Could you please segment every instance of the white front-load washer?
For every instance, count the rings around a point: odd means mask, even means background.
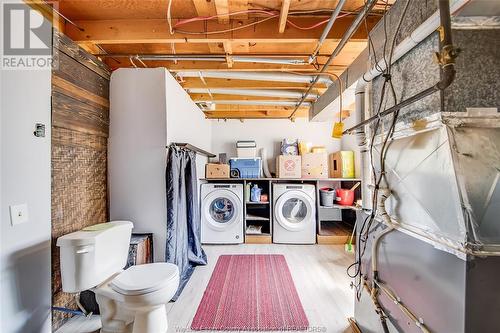
[[[243,243],[244,222],[243,215],[243,184],[225,184],[207,183],[201,185],[201,239],[203,244],[234,244]]]
[[[316,220],[315,197],[315,186],[308,184],[273,184],[273,243],[301,244],[316,244]]]

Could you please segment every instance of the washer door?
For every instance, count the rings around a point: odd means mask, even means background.
[[[288,191],[279,197],[274,208],[275,212],[275,217],[278,223],[284,228],[290,231],[300,231],[306,228],[311,222],[311,218],[314,211],[314,208],[311,203],[311,198],[302,192],[300,191]]]
[[[213,229],[218,231],[222,231],[228,228],[237,221],[241,207],[241,203],[237,196],[231,191],[221,189],[210,193],[203,200],[202,209],[202,213],[204,216],[208,226]]]

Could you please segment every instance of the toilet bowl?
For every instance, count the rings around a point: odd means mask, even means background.
[[[102,326],[101,333],[166,333],[168,328],[166,305],[174,295],[178,288],[179,282],[179,271],[176,265],[168,263],[156,263],[133,266],[123,271],[127,259],[132,227],[132,223],[127,221],[115,221],[92,226],[76,232],[59,237],[56,244],[60,249],[60,262],[62,285],[63,291],[69,293],[78,293],[85,290],[94,290],[100,311]]]
[[[167,263],[156,263],[130,267],[121,273],[115,275],[104,283],[93,290],[100,308],[102,325],[101,333],[121,333],[130,332],[134,333],[145,332],[166,332],[168,328],[166,305],[174,295],[179,285],[179,272],[177,266]]]

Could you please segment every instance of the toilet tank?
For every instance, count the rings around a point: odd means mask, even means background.
[[[114,222],[103,223],[91,226],[78,231],[59,237],[56,244],[60,249],[60,268],[62,283],[63,292],[74,293],[90,289],[100,284],[110,277],[124,268],[127,262],[128,252],[133,224],[127,221],[112,221]]]

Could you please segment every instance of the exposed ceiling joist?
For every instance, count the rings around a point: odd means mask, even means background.
[[[228,17],[229,9],[229,0],[214,0],[217,15],[221,15],[218,18],[218,22],[221,23],[228,23],[229,21],[229,15]]]
[[[192,0],[198,16],[210,16],[213,9],[213,5],[211,2],[204,0]]]
[[[233,107],[242,105],[247,106],[262,106],[267,108],[272,107],[292,107],[297,105],[297,101],[293,100],[281,100],[275,99],[271,100],[261,99],[253,100],[255,99],[243,99],[221,100],[222,99],[214,100],[210,99],[210,100],[199,101],[197,102],[210,103],[214,103],[217,105],[229,105]],[[306,106],[310,106],[310,102],[305,102],[301,105]]]
[[[210,101],[227,100],[236,100],[234,101],[243,100],[251,101],[254,100],[265,100],[270,101],[274,100],[295,101],[296,99],[285,98],[281,97],[252,96],[242,95],[220,94],[210,92],[212,94],[204,93],[189,93],[192,100],[196,102]]]
[[[201,79],[193,77],[194,78],[185,77],[179,82],[185,89],[200,88],[208,88],[241,89],[299,89],[304,90],[308,88],[308,83],[281,82],[276,82],[252,80],[227,79],[215,78],[204,78],[205,83]],[[324,84],[318,84],[314,87],[321,93],[325,91],[327,86]],[[316,90],[315,93],[319,93]]]
[[[279,29],[279,33],[283,33],[285,30],[286,25],[288,16],[289,9],[291,1],[292,0],[283,0],[282,3],[281,12],[280,10]]]
[[[322,33],[322,26],[309,30],[303,30],[290,27],[280,34],[276,29],[276,20],[272,19],[252,27],[225,33],[213,34],[185,34],[177,32],[171,35],[165,19],[140,19],[132,20],[98,20],[76,21],[75,23],[85,31],[82,31],[71,25],[66,25],[66,34],[73,40],[78,43],[111,44],[160,43],[222,43],[228,40],[238,43],[315,43]],[[196,32],[232,29],[244,24],[254,22],[253,20],[233,21],[227,24],[223,24],[213,21],[190,23],[183,29]],[[338,18],[335,26],[328,35],[327,40],[338,40],[353,21],[353,17]],[[318,22],[318,18],[310,18],[296,17],[293,22],[302,26],[309,26]],[[366,41],[367,36],[365,29],[360,29],[353,35],[353,40]],[[367,23],[370,28],[377,22],[374,18],[368,18]]]
[[[276,97],[288,99],[297,99],[302,97],[303,92],[295,90],[276,90],[254,89],[236,89],[214,88],[194,88],[185,90],[191,94],[221,94],[228,95],[251,96],[259,96]],[[319,96],[313,93],[309,93],[308,99],[317,99]]]
[[[206,111],[204,112],[207,118],[212,119],[287,119],[291,111],[289,110],[242,110],[236,111]],[[308,109],[301,109],[297,114],[297,118],[301,117],[303,118],[308,116]]]
[[[238,80],[261,80],[266,81],[287,82],[310,83],[315,79],[315,75],[309,74],[304,75],[296,73],[279,72],[279,71],[266,73],[259,70],[259,71],[248,72],[240,71],[228,71],[224,72],[210,71],[177,71],[176,75],[181,78],[192,77],[198,77],[203,76],[204,79],[209,78],[240,79]],[[329,84],[332,82],[328,77],[322,77],[318,79],[318,83]]]
[[[234,63],[232,68],[228,68],[227,64],[223,62],[199,61],[180,61],[176,63],[173,61],[149,61],[145,60],[144,62],[149,68],[162,67],[166,68],[173,72],[184,71],[215,71],[226,72],[233,70],[247,72],[287,72],[291,71],[306,72],[316,72],[317,68],[313,65],[292,65],[270,64],[237,63]],[[106,62],[112,69],[123,67],[133,67],[128,58],[117,59],[119,63],[115,60],[107,58]],[[331,66],[330,71],[341,74],[347,66]]]
[[[211,112],[220,111],[241,111],[239,112],[248,111],[281,111],[288,112],[288,114],[292,112],[294,108],[293,106],[280,106],[258,105],[250,105],[228,104],[215,104],[215,110],[207,110]],[[308,107],[301,107],[300,109],[308,112]]]
[[[287,119],[310,85],[311,79],[325,63],[356,16],[349,15],[338,18],[322,44],[313,63],[307,60],[317,45],[325,26],[325,21],[339,1],[294,0],[171,0],[170,18],[174,33],[170,33],[167,11],[168,0],[133,0],[125,6],[121,0],[115,0],[84,2],[80,0],[63,0],[60,5],[63,13],[77,25],[62,22],[65,33],[89,52],[99,56],[113,69],[132,66],[143,67],[165,67],[174,74],[188,71],[196,74],[176,77],[182,87],[187,90],[193,100],[208,103],[205,115],[209,118],[272,118]],[[377,14],[367,18],[367,30],[364,26],[355,33],[346,46],[326,70],[339,76],[352,62],[366,46],[367,34],[380,19],[380,6]],[[318,84],[311,89],[306,103],[297,110],[296,117],[309,117],[309,104],[326,91],[333,80],[326,74]],[[347,11],[358,11],[364,4],[364,0],[347,0],[343,9]],[[200,76],[200,72],[213,74]],[[292,72],[302,74],[292,76]]]

